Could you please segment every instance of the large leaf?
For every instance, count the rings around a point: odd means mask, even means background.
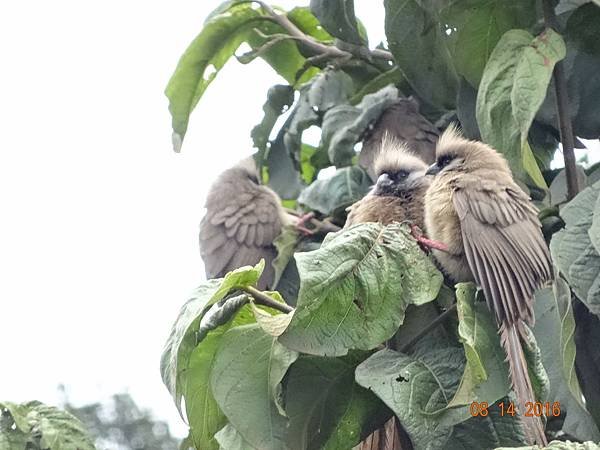
[[[270,88],[267,94],[267,100],[263,106],[264,116],[260,124],[254,127],[251,133],[254,145],[261,153],[265,152],[272,129],[280,115],[286,111],[294,103],[294,91],[292,87],[288,85],[275,85]]]
[[[439,13],[450,29],[455,29],[456,36],[453,45],[454,64],[459,75],[463,76],[475,89],[479,84],[484,68],[497,42],[506,31],[516,28],[529,28],[535,21],[536,15],[535,0],[508,0],[468,0],[457,2],[451,2],[450,6]]]
[[[554,64],[565,56],[564,43],[559,35],[551,29],[547,29],[535,38],[523,30],[512,30],[505,33],[494,49],[486,65],[478,93],[476,116],[483,140],[502,152],[506,157],[517,176],[522,178],[526,172],[539,187],[545,187],[545,183],[527,140],[528,132],[534,117],[546,95]]]
[[[341,358],[326,358],[310,356],[303,356],[291,367],[286,378],[286,410],[290,418],[288,441],[289,449],[349,449],[360,442],[360,438],[392,415],[374,394],[356,384],[354,380],[354,372],[356,367],[367,355],[358,353]]]
[[[310,5],[311,10],[318,19],[324,28],[332,35],[342,40],[353,44],[360,45],[365,43],[364,39],[361,35],[354,11],[354,0],[311,0]]]
[[[431,12],[422,7],[420,2],[416,0],[385,0],[384,4],[386,13],[385,30],[390,49],[398,65],[406,77],[411,86],[418,95],[432,105],[439,109],[453,109],[455,103],[457,83],[457,77],[448,46],[448,38],[444,24],[438,22]]]
[[[457,285],[456,291],[457,305],[459,320],[459,338],[464,347],[467,364],[457,391],[449,406],[469,405],[474,401],[491,404],[507,395],[510,389],[509,377],[505,353],[500,343],[496,325],[485,302],[476,300],[476,289],[472,283]]]
[[[52,450],[96,450],[93,442],[82,423],[70,413],[37,401],[32,401],[20,405],[8,402],[0,403],[0,444],[2,449],[11,450],[24,450],[34,443],[36,448]]]
[[[582,440],[600,440],[600,434],[591,416],[585,409],[581,401],[582,396],[575,370],[575,358],[576,354],[574,337],[575,325],[571,304],[571,297],[568,285],[563,279],[557,277],[553,289],[547,288],[536,293],[535,310],[536,323],[533,330],[542,353],[544,365],[548,373],[551,388],[549,396],[552,402],[560,402],[561,410],[567,414],[562,429],[566,433]]]
[[[385,227],[380,224],[369,223],[357,225],[327,236],[319,250],[295,255],[302,282],[296,309],[289,327],[280,337],[280,342],[292,349],[310,354],[329,356],[345,355],[350,349],[370,350],[391,337],[403,321],[406,308],[409,304],[422,304],[435,299],[442,282],[442,276],[430,260],[421,250],[405,225],[393,224]]]
[[[231,424],[251,446],[259,450],[284,449],[285,433],[287,419],[282,414],[280,403],[281,389],[280,383],[289,367],[297,358],[298,354],[285,348],[277,342],[275,338],[267,334],[256,324],[229,329],[223,337],[210,376],[211,389],[215,399]]]
[[[525,441],[517,419],[507,415],[502,417],[497,406],[490,404],[488,417],[474,417],[457,425],[448,425],[440,422],[440,415],[456,391],[464,366],[464,353],[456,347],[445,347],[434,341],[431,341],[416,354],[411,356],[386,349],[378,352],[361,364],[356,370],[356,379],[359,384],[371,390],[393,410],[409,435],[415,450],[495,448],[500,445],[518,445]]]
[[[594,216],[600,217],[598,201],[600,190],[600,182],[595,183],[581,192],[561,210],[560,214],[566,224],[565,229],[555,234],[552,239],[550,247],[553,259],[575,293],[593,313],[600,315],[600,256],[594,242],[598,243],[597,236],[598,228],[594,226]]]
[[[599,106],[596,100],[600,95],[600,79],[597,75],[597,69],[600,64],[600,28],[596,25],[600,20],[600,7],[588,2],[577,9],[569,16],[564,34],[567,48],[567,55],[563,63],[569,101],[570,116],[575,135],[588,139],[594,139],[600,137],[600,113]],[[536,119],[558,130],[556,99],[554,89],[550,89]]]
[[[308,208],[322,213],[326,215],[338,215],[347,207],[359,200],[367,193],[372,183],[367,173],[362,168],[355,166],[338,169],[332,177],[325,179],[315,181],[302,192],[297,201]]]
[[[347,166],[351,164],[353,158],[356,154],[354,148],[356,144],[367,130],[398,97],[398,90],[393,86],[389,85],[372,94],[365,95],[360,102],[355,106],[347,104],[338,105],[328,110],[323,117],[321,146],[327,149],[329,159],[335,166]]]
[[[219,71],[234,54],[242,42],[246,42],[254,49],[262,48],[271,38],[264,35],[280,33],[283,29],[264,18],[261,12],[248,3],[240,4],[234,0],[224,4],[208,17],[200,33],[189,46],[181,57],[165,91],[169,101],[169,108],[172,118],[174,150],[179,151],[187,129],[190,115],[207,88],[214,79]],[[294,83],[298,72],[303,65],[305,60],[298,51],[294,42],[287,40],[278,42],[274,45],[269,44],[269,48],[259,54],[280,74],[290,83]],[[261,34],[257,33],[256,29],[260,30]]]
[[[214,304],[221,301],[229,291],[242,286],[254,285],[262,272],[263,261],[253,268],[249,267],[237,269],[222,279],[208,280],[194,290],[191,297],[183,306],[166,343],[161,359],[161,374],[164,382],[172,396],[182,417],[181,399],[185,397],[186,412],[195,444],[208,449],[217,448],[213,436],[224,424],[224,418],[213,399],[208,387],[208,375],[221,336],[226,329],[234,324],[247,323],[254,321],[251,311],[247,310],[242,314],[237,314],[242,302],[232,299],[221,305]]]

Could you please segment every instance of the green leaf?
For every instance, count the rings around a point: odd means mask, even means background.
[[[276,337],[280,336],[290,323],[292,317],[292,313],[278,313],[272,314],[263,307],[258,307],[253,301],[251,304],[251,308],[253,312],[257,323],[267,334]],[[280,303],[285,303],[279,292],[264,292],[264,293]]]
[[[298,354],[283,347],[271,336],[267,334],[256,324],[229,329],[223,337],[210,376],[211,389],[215,399],[231,424],[252,447],[263,450],[284,449],[285,430],[287,420],[282,414],[280,403],[281,389],[280,383],[289,367],[297,358]]]
[[[501,37],[506,31],[516,28],[529,28],[535,21],[536,15],[535,0],[510,1],[502,0],[485,0],[483,1],[471,1],[451,2],[450,6],[439,13],[450,29],[454,29],[456,34],[452,52],[456,69],[474,88],[478,87],[485,66],[495,46]]]
[[[377,352],[359,366],[356,371],[356,379],[358,383],[372,391],[390,407],[399,418],[404,428],[407,432],[416,450],[456,450],[488,448],[494,448],[500,445],[517,445],[524,443],[524,437],[517,419],[509,416],[500,417],[499,407],[492,405],[488,408],[489,413],[487,417],[473,417],[457,425],[452,426],[441,422],[442,413],[456,391],[464,366],[464,355],[460,348],[446,346],[438,341],[431,340],[420,348],[417,354],[410,356],[387,349]]]
[[[272,130],[279,116],[287,110],[294,102],[294,91],[292,87],[288,85],[275,85],[270,88],[267,94],[267,100],[263,106],[264,116],[260,124],[254,127],[251,133],[254,145],[259,151],[264,153]]]
[[[496,325],[485,302],[476,301],[476,287],[471,283],[463,283],[456,286],[457,309],[459,318],[459,338],[464,347],[467,364],[458,389],[454,397],[449,403],[449,407],[469,405],[474,401],[491,404],[507,395],[510,390],[508,369],[505,361],[506,355],[501,345]],[[466,419],[469,413],[465,407],[464,416]]]
[[[394,56],[396,63],[405,75],[411,86],[420,98],[439,109],[454,109],[457,85],[457,77],[448,46],[445,24],[439,23],[430,12],[422,7],[419,1],[413,0],[385,0],[385,30],[390,49]]]
[[[590,236],[594,236],[596,242],[597,227],[593,226],[594,216],[600,213],[598,202],[600,190],[600,181],[582,191],[561,210],[560,214],[566,224],[564,229],[553,235],[550,245],[551,253],[554,261],[579,299],[586,305],[591,312],[600,315],[600,255]]]
[[[81,422],[73,415],[65,411],[52,406],[48,406],[38,401],[33,401],[18,405],[8,402],[0,403],[0,412],[4,415],[4,410],[8,411],[15,425],[15,429],[0,429],[0,443],[2,449],[13,450],[24,450],[31,447],[26,442],[35,443],[35,448],[54,450],[95,450],[95,446]],[[5,447],[5,442],[12,446]]]
[[[251,313],[248,309],[245,314],[237,314],[240,307],[245,301],[245,297],[230,300],[221,305],[211,306],[223,299],[229,291],[244,286],[256,284],[264,266],[264,260],[255,267],[244,267],[229,273],[222,279],[208,280],[194,290],[191,297],[183,306],[174,324],[161,356],[161,372],[162,378],[173,398],[177,408],[182,416],[181,401],[185,396],[187,414],[195,443],[209,449],[216,448],[216,443],[212,436],[223,426],[224,419],[208,390],[208,372],[221,335],[231,323],[248,323],[254,320]],[[218,327],[226,323],[225,329]],[[202,345],[197,346],[199,339]]]
[[[215,434],[215,438],[219,444],[221,450],[248,450],[252,448],[248,442],[244,440],[240,433],[230,424],[226,424],[219,432]]]
[[[534,117],[544,100],[555,63],[565,56],[565,47],[561,37],[550,28],[535,38],[523,30],[512,30],[505,33],[494,49],[487,63],[481,82],[477,99],[476,117],[483,140],[502,152],[506,157],[517,176],[522,178],[526,172],[538,186],[545,188],[545,183],[527,141],[528,132]]]
[[[319,21],[311,11],[309,7],[296,7],[287,13],[288,18],[302,31],[306,34],[320,41],[329,43],[333,41],[334,38],[326,31]]]
[[[283,32],[282,28],[266,19],[260,10],[254,9],[250,3],[242,3],[232,0],[223,4],[209,16],[200,33],[192,42],[181,57],[165,91],[169,101],[169,109],[172,115],[173,141],[174,150],[179,152],[187,129],[190,115],[193,110],[214,78],[243,42],[247,42],[255,51],[262,48],[259,55],[291,84],[295,82],[297,74],[304,64],[305,58],[299,53],[295,42],[288,40],[280,41],[272,45],[267,43],[275,38],[267,36]],[[313,70],[305,80],[314,74]]]
[[[375,393],[398,417],[416,449],[443,448],[452,431],[452,426],[443,427],[433,418],[435,414],[445,408],[456,390],[464,365],[464,354],[459,348],[444,348],[442,349],[433,349],[420,357],[409,356],[387,349],[379,351],[358,366],[356,373],[356,382]]]
[[[358,45],[366,44],[366,40],[361,35],[354,11],[354,0],[311,0],[310,5],[311,10],[325,29],[332,35],[346,42]]]
[[[372,94],[365,95],[359,104],[355,106],[345,104],[336,106],[328,110],[323,117],[321,146],[327,148],[329,159],[335,166],[349,166],[356,155],[354,148],[356,144],[367,130],[391,104],[397,100],[398,92],[394,86],[389,85]]]
[[[600,434],[596,425],[581,401],[582,395],[575,370],[575,358],[576,354],[574,334],[575,330],[575,322],[572,311],[570,290],[566,282],[559,277],[555,281],[552,289],[546,288],[537,292],[535,299],[535,312],[536,322],[533,330],[541,351],[544,366],[547,370],[550,381],[550,387],[549,400],[560,402],[562,412],[566,412],[566,417],[561,429],[566,433],[581,440],[600,440]]]
[[[421,250],[405,225],[393,224],[385,227],[380,224],[371,223],[357,225],[327,236],[320,249],[295,255],[302,282],[296,309],[289,327],[279,338],[280,342],[290,348],[304,353],[328,356],[344,355],[351,349],[370,350],[391,337],[403,321],[406,308],[409,304],[423,304],[435,299],[442,282],[442,276],[430,260]]]
[[[281,233],[273,242],[274,245],[277,251],[277,255],[272,264],[275,271],[275,275],[273,284],[276,288],[283,273],[294,253],[298,242],[299,236],[298,230],[293,226],[284,226]]]
[[[315,77],[312,82],[308,94],[308,101],[312,108],[317,111],[322,113],[339,104],[346,104],[354,89],[352,78],[344,72],[340,70],[325,70]]]
[[[550,198],[550,204],[553,206],[562,204],[567,202],[567,194],[566,173],[563,168],[556,176],[553,180],[549,188]],[[576,167],[577,173],[577,182],[580,190],[584,189],[586,185],[586,176],[585,172],[581,166],[577,165]]]
[[[326,358],[310,356],[302,356],[290,369],[286,379],[285,404],[290,420],[287,444],[290,449],[349,449],[359,443],[362,437],[389,418],[391,413],[374,394],[356,384],[354,380],[354,372],[356,367],[367,355],[363,353],[355,353],[342,358]]]
[[[302,133],[311,126],[319,123],[319,117],[316,113],[310,101],[310,91],[313,83],[302,86],[299,90],[300,93],[299,98],[292,112],[288,123],[282,128],[283,136],[283,143],[285,148],[290,155],[299,155],[302,147]]]
[[[362,169],[355,166],[338,169],[332,177],[315,181],[302,192],[298,198],[298,202],[310,209],[320,212],[325,215],[338,215],[344,211],[346,207],[361,199],[368,191],[372,183],[366,172]]]

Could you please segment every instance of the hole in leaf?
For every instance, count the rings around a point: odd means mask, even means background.
[[[215,75],[217,71],[216,67],[212,64],[209,64],[205,69],[203,75],[203,79],[207,81],[211,80]]]
[[[408,382],[409,380],[409,379],[404,377],[401,375],[400,375],[394,380],[397,382]]]
[[[364,307],[360,301],[356,298],[353,301],[353,302],[359,309],[359,310],[364,312]]]

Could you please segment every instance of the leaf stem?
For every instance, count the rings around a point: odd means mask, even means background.
[[[278,302],[274,300],[266,294],[252,286],[246,286],[239,288],[250,295],[254,298],[255,303],[275,309],[283,313],[291,313],[295,309],[286,304]]]
[[[569,102],[567,90],[567,85],[562,61],[558,61],[555,65],[553,73],[555,93],[556,95],[556,105],[558,116],[560,136],[563,149],[563,153],[567,186],[567,197],[569,201],[576,196],[579,191],[579,187],[577,179],[576,161],[574,151],[574,136],[571,121],[569,115]],[[543,0],[542,2],[545,25],[559,32],[554,8],[550,0]]]
[[[456,311],[457,305],[458,304],[454,303],[444,312],[431,322],[409,341],[400,347],[396,350],[401,353],[405,353],[409,349],[417,342],[449,317],[452,313]]]

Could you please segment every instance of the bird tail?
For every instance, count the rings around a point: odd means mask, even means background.
[[[512,386],[517,398],[517,408],[525,433],[527,439],[530,444],[537,444],[543,446],[547,446],[547,440],[544,433],[544,427],[541,417],[533,415],[524,415],[527,412],[526,403],[530,402],[535,404],[536,400],[532,385],[528,371],[527,364],[520,340],[521,330],[516,323],[510,324],[502,323],[500,330],[501,343],[506,353],[509,366],[509,372]],[[529,412],[532,412],[533,408],[529,408]]]

